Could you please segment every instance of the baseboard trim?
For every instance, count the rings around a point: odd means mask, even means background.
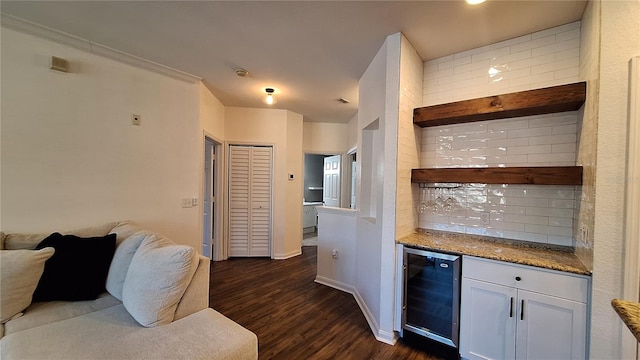
[[[375,320],[375,318],[369,309],[364,300],[356,289],[353,294],[356,301],[357,302],[375,337],[379,341],[391,345],[395,345],[396,339],[393,334],[389,335],[389,333],[385,331],[381,330],[379,326]]]
[[[353,295],[355,290],[353,286],[328,278],[320,276],[316,276],[315,281],[317,283],[334,288],[336,289]]]
[[[376,340],[391,345],[395,345],[397,338],[396,334],[393,332],[390,333],[380,329],[373,315],[367,306],[364,300],[355,288],[354,286],[346,284],[321,276],[316,276],[315,282],[324,285],[328,286],[353,295],[365,318]]]
[[[302,253],[301,249],[300,249],[284,254],[274,254],[273,259],[278,260],[283,260],[291,258],[297,256],[301,255]]]

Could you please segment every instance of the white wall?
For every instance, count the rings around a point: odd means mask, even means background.
[[[348,143],[348,124],[342,123],[331,123],[303,122],[303,137],[302,142],[303,152],[309,154],[338,155],[342,155],[341,162],[342,168],[341,175],[340,202],[342,207],[349,207],[350,199],[349,192],[351,179],[350,178],[351,170],[346,153],[355,143]]]
[[[301,209],[302,199],[302,144],[298,139],[302,139],[302,116],[285,110],[226,107],[225,112],[225,140],[227,144],[264,145],[273,145],[274,153],[273,206],[272,212],[273,234],[273,257],[278,259],[291,257],[301,253],[302,225],[302,213]],[[288,173],[294,174],[294,181],[288,181]]]
[[[356,258],[356,248],[355,244],[356,234],[356,214],[355,210],[320,206],[317,207],[318,213],[318,238],[317,271],[316,282],[324,284],[350,293],[354,293]],[[338,259],[332,258],[331,250],[338,250]]]
[[[303,137],[299,135],[303,132],[303,116],[287,110],[287,147],[286,168],[287,174],[294,174],[294,180],[288,180],[286,186],[286,203],[287,215],[285,219],[286,242],[284,254],[293,254],[301,251],[302,240],[303,236],[302,231],[302,216],[301,205],[303,198],[304,162],[304,156],[301,151],[303,144]]]
[[[398,134],[400,46],[402,35],[398,33],[388,37],[359,81],[358,143],[359,179],[356,254],[356,297],[377,339],[390,343],[394,342],[393,328],[395,241],[396,167]],[[376,124],[373,130],[371,124]]]
[[[347,131],[347,139],[348,149],[352,149],[353,147],[357,146],[358,136],[358,114],[356,113],[349,121],[347,125],[348,126]]]
[[[225,123],[224,119],[225,113],[225,107],[210,91],[204,84],[200,83],[199,86],[199,111],[200,125],[203,131],[208,135],[220,141],[223,141],[225,137]]]
[[[130,219],[149,229],[165,234],[177,242],[201,249],[199,225],[200,207],[181,208],[181,198],[199,197],[202,153],[198,108],[198,85],[167,77],[64,45],[2,27],[2,93],[2,142],[2,231],[16,232],[51,231],[93,225],[115,220]],[[70,74],[49,70],[49,59],[53,55],[68,59],[71,63]],[[142,115],[142,126],[131,126],[131,113]]]
[[[200,81],[199,88],[199,111],[201,144],[202,144],[201,152],[202,156],[201,161],[201,168],[200,199],[204,199],[200,202],[201,209],[204,205],[205,187],[205,162],[204,158],[205,148],[205,137],[208,137],[220,145],[216,150],[217,164],[215,184],[217,197],[216,202],[217,211],[214,215],[215,231],[215,243],[211,244],[213,249],[212,260],[217,261],[226,259],[227,253],[224,243],[226,231],[224,224],[226,223],[226,215],[223,210],[225,207],[225,198],[223,195],[227,187],[226,183],[227,179],[224,173],[224,165],[226,156],[225,147],[221,145],[224,143],[224,127],[225,123],[224,119],[225,109],[224,105],[214,96],[204,84]],[[202,237],[209,231],[205,229],[204,218],[200,216],[200,226]]]
[[[576,22],[425,62],[423,105],[428,105],[477,97],[575,82],[579,81],[580,22]],[[576,145],[579,120],[577,111],[569,112],[426,128],[422,130],[421,168],[445,167],[536,166],[548,165],[571,166],[576,164]],[[577,199],[575,186],[479,185],[461,188],[443,195],[456,200],[456,209],[451,212],[440,211],[434,215],[430,210],[420,216],[420,227],[425,228],[499,237],[556,245],[573,246],[574,220],[574,209]],[[425,191],[427,201],[438,196],[437,191]]]
[[[423,62],[408,40],[403,35],[402,40],[400,74],[400,110],[398,132],[397,206],[396,221],[396,238],[398,239],[414,233],[418,224],[418,214],[416,209],[419,199],[418,185],[411,183],[411,170],[420,167],[421,143],[421,128],[413,123],[413,109],[419,107],[422,101]]]
[[[604,1],[594,3],[600,11],[600,57],[599,80],[600,85],[597,134],[597,152],[595,213],[593,267],[591,350],[591,357],[595,359],[611,359],[628,358],[630,354],[621,352],[624,338],[630,348],[635,344],[628,330],[617,317],[610,305],[611,299],[621,297],[623,293],[624,249],[624,219],[626,154],[628,115],[629,59],[640,54],[640,1]]]
[[[348,125],[341,123],[331,123],[303,122],[303,149],[304,153],[311,153],[333,155],[342,154],[349,150],[348,137]]]

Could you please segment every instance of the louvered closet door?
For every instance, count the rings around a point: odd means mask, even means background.
[[[230,146],[229,179],[230,213],[229,217],[230,227],[229,256],[255,257],[270,256],[271,230],[271,194],[272,162],[272,147]]]

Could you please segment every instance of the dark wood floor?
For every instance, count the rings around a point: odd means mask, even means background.
[[[240,258],[211,263],[210,306],[258,335],[259,359],[440,359],[424,350],[424,344],[416,343],[410,344],[400,341],[393,347],[376,340],[352,295],[315,283],[317,247],[304,246],[302,255],[286,260],[273,260],[262,258]]]

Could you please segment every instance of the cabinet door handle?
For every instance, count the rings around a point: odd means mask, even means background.
[[[512,296],[510,299],[510,310],[509,314],[510,313],[509,317],[512,318],[513,316],[513,305],[514,299]]]
[[[525,302],[523,299],[521,302],[521,310],[520,319],[523,320],[524,320],[524,306]]]

